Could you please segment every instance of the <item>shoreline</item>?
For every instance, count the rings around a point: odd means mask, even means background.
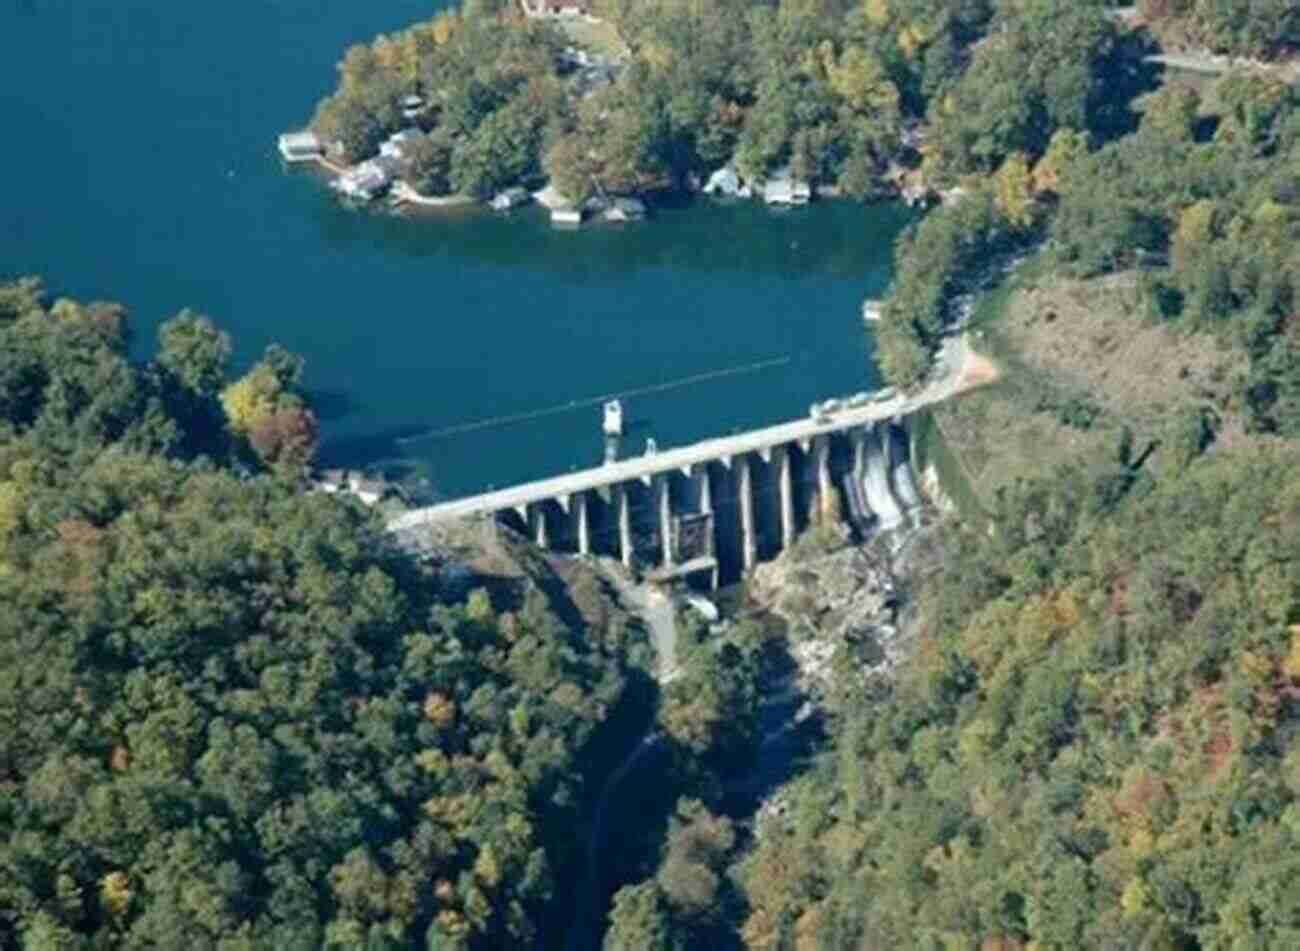
[[[776,214],[823,202],[856,204],[866,206],[896,202],[915,209],[916,205],[897,190],[877,192],[867,197],[859,198],[842,194],[834,185],[814,192],[814,200],[797,205],[766,203],[758,195],[748,198],[724,195],[710,195],[698,190],[681,189],[671,193],[683,196],[690,205],[700,202],[721,206],[753,202]],[[398,178],[388,190],[386,203],[378,197],[369,202],[361,203],[361,207],[384,204],[393,209],[456,210],[474,209],[489,212],[495,211],[490,201],[463,194],[431,196],[421,195]],[[314,166],[331,179],[345,174],[351,169],[323,156],[287,163],[291,167]],[[557,225],[557,230],[577,230],[593,224],[626,224],[627,220],[606,219],[602,214],[585,215],[576,226]],[[649,195],[638,193],[627,197],[638,200],[653,210],[655,206]],[[549,205],[535,200],[529,203],[550,212]]]
[[[427,196],[421,195],[403,181],[399,180],[392,185],[389,194],[389,201],[393,206],[412,205],[417,207],[434,208],[455,208],[481,204],[471,196],[460,194],[441,196]]]

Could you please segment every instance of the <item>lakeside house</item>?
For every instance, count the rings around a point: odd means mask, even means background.
[[[507,211],[526,203],[531,199],[529,194],[523,187],[510,187],[496,194],[491,201],[491,206],[494,210]]]
[[[319,137],[311,129],[281,134],[278,139],[278,148],[285,161],[290,162],[316,161],[324,156],[324,147]]]
[[[380,147],[380,156],[403,161],[409,158],[409,150],[411,145],[424,135],[419,129],[408,128],[395,133],[382,143]]]
[[[586,50],[570,45],[566,47],[558,53],[556,58],[559,66],[566,69],[575,69],[591,65],[591,57]]]
[[[920,151],[926,143],[926,129],[918,122],[913,121],[903,124],[900,135],[900,144],[904,147],[916,151]]]
[[[865,299],[862,305],[862,316],[865,322],[879,322],[882,318],[882,306],[880,300],[869,299]]]
[[[337,494],[342,493],[355,495],[362,503],[369,506],[377,504],[388,494],[389,486],[387,482],[381,479],[366,478],[361,472],[338,469],[330,469],[324,471],[316,482],[316,488],[329,494]]]
[[[521,5],[525,16],[532,18],[553,17],[591,17],[591,5],[590,0],[521,0]]]
[[[389,188],[395,176],[387,162],[383,163],[378,159],[372,159],[361,163],[339,176],[333,187],[346,197],[369,202]]]
[[[573,205],[570,200],[556,189],[553,184],[548,183],[545,187],[533,193],[532,198],[548,210],[552,224],[561,225],[576,225],[581,224],[583,216],[583,210]]]
[[[727,165],[714,171],[710,176],[702,190],[705,195],[717,195],[728,197],[751,198],[753,193],[749,185],[742,180],[732,165]]]
[[[904,202],[910,207],[926,207],[931,199],[931,192],[923,183],[916,181],[905,181],[900,190],[900,194]]]
[[[765,182],[763,196],[766,203],[770,205],[786,205],[807,204],[811,199],[811,188],[808,182],[794,180],[787,168],[779,171]]]
[[[644,218],[647,211],[645,204],[640,199],[629,197],[619,197],[613,199],[609,207],[604,213],[604,220],[611,222],[627,222]]]
[[[410,148],[423,134],[419,129],[408,128],[398,131],[381,144],[379,154],[343,171],[332,184],[333,188],[345,197],[360,201],[371,201],[388,190],[403,172],[410,157]]]
[[[404,97],[401,102],[402,114],[406,120],[411,121],[419,117],[424,111],[426,104],[424,99],[420,96],[416,94],[411,94]]]

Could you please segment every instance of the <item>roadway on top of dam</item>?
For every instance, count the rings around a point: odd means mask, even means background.
[[[981,359],[970,353],[964,335],[947,338],[937,357],[931,383],[911,395],[901,395],[855,408],[841,408],[822,421],[808,417],[728,436],[712,438],[681,447],[606,463],[599,466],[412,510],[387,522],[390,531],[404,531],[452,519],[494,513],[622,483],[648,478],[676,469],[686,470],[693,466],[771,448],[909,414],[942,401],[971,386],[984,382],[970,364]]]

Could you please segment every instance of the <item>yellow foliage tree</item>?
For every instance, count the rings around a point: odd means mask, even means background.
[[[888,0],[865,0],[864,13],[868,21],[878,27],[883,26],[888,23],[891,15]]]
[[[1045,152],[1033,168],[1033,187],[1036,192],[1059,193],[1062,173],[1069,165],[1088,152],[1088,134],[1067,128],[1063,128],[1054,133]]]
[[[1212,240],[1215,234],[1218,217],[1217,205],[1211,200],[1200,200],[1184,208],[1179,215],[1173,238],[1171,251],[1175,267],[1181,267],[1192,260],[1206,244]]]
[[[488,888],[495,888],[502,878],[502,872],[499,861],[494,850],[490,844],[485,844],[479,852],[474,864],[473,871],[474,876]]]
[[[435,17],[431,22],[431,33],[437,45],[445,45],[455,33],[459,24],[457,16],[453,13],[444,12]]]
[[[102,905],[112,916],[119,917],[127,910],[133,896],[133,892],[130,887],[128,874],[120,870],[111,872],[104,876],[100,884],[100,896]]]
[[[823,59],[831,87],[857,113],[895,119],[899,108],[899,94],[897,88],[889,80],[883,66],[872,54],[858,46],[851,46],[842,53],[837,63],[832,59]]]
[[[2,557],[8,541],[17,530],[21,522],[22,514],[22,495],[17,485],[11,481],[2,481],[0,485],[0,557]]]
[[[446,727],[454,720],[456,712],[455,702],[442,693],[432,692],[426,696],[423,706],[424,715],[431,723],[440,728]]]
[[[1293,681],[1300,682],[1300,623],[1289,627],[1291,638],[1289,652],[1282,663],[1282,672]]]
[[[244,435],[273,415],[280,390],[280,385],[272,370],[264,364],[260,364],[246,375],[228,386],[221,394],[221,401],[230,429]]]
[[[920,49],[924,46],[928,39],[925,28],[920,24],[909,24],[901,29],[898,35],[897,44],[904,57],[910,60],[914,58]]]
[[[1150,903],[1150,893],[1144,882],[1139,877],[1134,877],[1127,883],[1121,895],[1120,904],[1126,916],[1132,916],[1137,914],[1145,908]]]
[[[996,205],[1008,222],[1018,227],[1029,227],[1034,221],[1034,201],[1028,158],[1023,152],[1015,152],[1007,157],[995,175],[995,199]]]

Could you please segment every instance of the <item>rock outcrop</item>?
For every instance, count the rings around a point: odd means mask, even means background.
[[[753,575],[749,594],[758,604],[785,620],[789,631],[789,650],[799,667],[800,690],[815,695],[823,693],[829,684],[837,655],[848,658],[865,676],[888,672],[901,654],[897,621],[899,599],[891,559],[882,545],[848,546],[812,555],[797,548],[772,562],[760,565]]]

